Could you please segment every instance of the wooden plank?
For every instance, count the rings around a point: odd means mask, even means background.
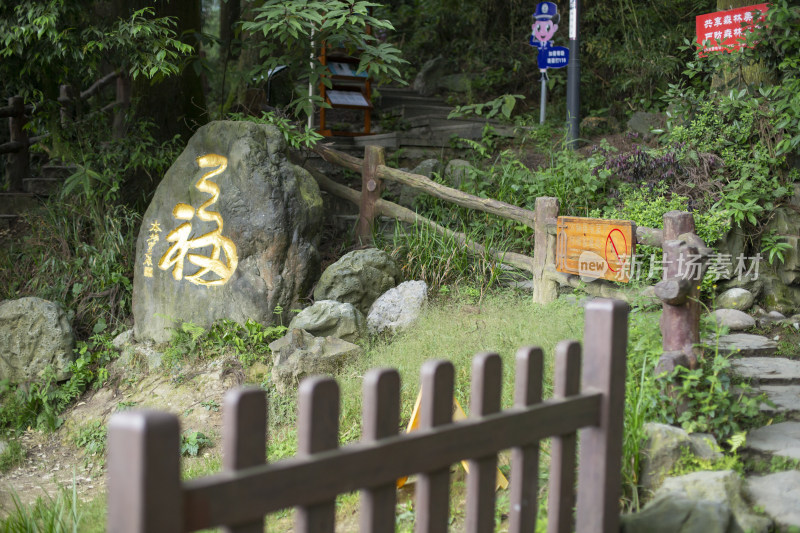
[[[573,512],[575,500],[576,432],[552,438],[551,452],[548,512],[548,533],[569,533],[573,531]],[[576,341],[561,341],[556,348],[556,360],[554,380],[554,398],[566,398],[580,393],[581,348]]]
[[[521,533],[535,531],[538,506],[537,498],[538,494],[539,456],[540,448],[539,441],[526,445],[512,448],[512,470],[510,496],[509,525],[509,533]],[[516,358],[514,405],[519,408],[526,408],[542,402],[543,352],[539,347],[525,347],[517,351]]]
[[[469,460],[469,473],[467,477],[466,530],[471,533],[493,532],[494,528],[495,490],[497,479],[497,454]],[[486,415],[500,412],[500,404],[502,381],[502,361],[497,353],[482,353],[473,358],[471,391],[470,418],[479,419]]]
[[[361,245],[373,245],[373,227],[376,214],[376,201],[381,197],[383,186],[376,174],[377,167],[385,163],[384,151],[382,147],[372,146],[366,146],[362,173],[362,189],[360,199],[359,217],[356,229],[356,235]]]
[[[397,435],[400,422],[400,375],[395,369],[375,369],[369,371],[364,378],[363,404],[362,442],[369,443],[388,437]],[[374,533],[393,532],[395,528],[396,489],[394,481],[361,491],[360,531]]]
[[[184,483],[188,525],[195,529],[214,527],[227,522],[240,523],[295,505],[308,505],[329,500],[341,493],[393,482],[402,476],[423,471],[430,471],[472,457],[479,457],[516,446],[529,446],[544,438],[572,432],[579,428],[598,423],[601,393],[589,393],[566,400],[549,400],[529,408],[514,407],[486,417],[479,422],[471,419],[431,429],[424,429],[372,443],[355,443],[334,451],[320,453],[308,458],[294,458],[236,473],[225,472]],[[328,473],[323,478],[319,474],[320,470]]]
[[[234,471],[254,466],[266,464],[267,420],[267,406],[265,390],[255,387],[243,387],[229,390],[224,396],[223,407],[222,445],[223,449],[223,470]],[[223,528],[224,533],[264,533],[264,518],[245,524]]]
[[[416,512],[415,533],[447,533],[449,510],[449,491],[450,463],[442,461],[435,468],[422,470],[418,476],[416,488]],[[422,400],[420,408],[420,431],[451,423],[452,418],[454,379],[454,367],[449,361],[437,360],[430,360],[423,363],[421,370],[421,382]]]
[[[339,408],[339,389],[336,381],[329,377],[313,376],[302,381],[298,390],[298,458],[308,458],[320,452],[338,448]],[[315,504],[297,506],[295,514],[295,530],[301,533],[333,533],[335,528],[335,498]],[[332,474],[329,471],[322,469],[317,471],[316,483]]]
[[[533,228],[535,221],[533,212],[523,208],[492,199],[481,198],[446,186],[433,181],[425,176],[408,173],[382,165],[377,167],[377,176],[382,179],[398,182],[441,199],[460,206],[496,215],[507,219],[514,220]]]
[[[108,425],[108,502],[107,531],[114,533],[176,532],[185,530],[181,511],[183,507],[180,479],[180,439],[178,418],[172,414],[151,410],[133,410],[113,415]]]
[[[636,225],[631,221],[576,217],[558,217],[557,224],[556,270],[564,273],[580,275],[586,279],[604,279],[626,283],[630,281],[630,258],[635,257],[636,235]]]
[[[620,301],[598,299],[587,303],[585,315],[584,348],[582,383],[583,390],[599,390],[604,391],[600,424],[583,428],[579,434],[581,444],[578,477],[578,488],[576,514],[576,532],[581,533],[618,533],[619,527],[623,423],[625,404],[626,359],[629,305]]]

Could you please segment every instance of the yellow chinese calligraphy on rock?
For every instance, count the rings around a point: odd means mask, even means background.
[[[227,157],[215,154],[209,154],[196,158],[200,168],[218,168],[204,174],[195,185],[197,189],[212,196],[196,210],[186,203],[177,203],[173,209],[173,218],[186,221],[167,235],[166,240],[173,243],[157,264],[161,270],[166,270],[173,266],[172,277],[178,281],[184,278],[184,262],[187,258],[191,263],[201,268],[194,273],[186,276],[186,280],[197,285],[210,286],[225,285],[238,267],[238,259],[236,245],[229,239],[222,236],[223,220],[221,215],[214,211],[206,211],[219,199],[220,187],[209,178],[223,173],[227,166]],[[195,239],[189,239],[192,230],[191,221],[196,214],[197,218],[203,221],[216,223],[217,228]],[[211,251],[208,256],[188,252],[194,249],[203,248],[211,246]],[[220,259],[221,252],[224,252],[225,260]]]

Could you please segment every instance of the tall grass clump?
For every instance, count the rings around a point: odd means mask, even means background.
[[[31,533],[35,532],[58,533],[75,533],[86,530],[81,525],[82,518],[80,513],[76,487],[74,483],[71,490],[63,489],[54,498],[46,494],[42,497],[38,497],[32,505],[24,505],[16,493],[11,492],[12,507],[7,517],[0,519],[0,533]]]

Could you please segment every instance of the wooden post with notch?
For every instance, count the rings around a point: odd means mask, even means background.
[[[695,232],[695,224],[691,212],[672,211],[664,214],[663,271],[663,281],[658,284],[657,294],[662,298],[663,309],[660,323],[662,334],[663,353],[656,368],[656,374],[672,370],[679,365],[694,369],[697,365],[698,354],[700,305],[699,300],[699,286],[702,281],[702,274],[699,280],[684,280],[684,272],[689,262],[687,247],[678,238],[683,235]],[[675,298],[664,298],[665,294],[659,293],[675,285]]]
[[[112,133],[113,137],[117,139],[124,138],[126,133],[126,116],[130,108],[131,94],[131,80],[125,74],[120,74],[116,80],[116,97],[113,120]]]
[[[10,143],[18,143],[19,147],[13,152],[9,152],[7,163],[7,181],[11,191],[23,191],[23,180],[27,178],[29,173],[29,139],[24,127],[26,121],[25,114],[24,101],[22,97],[15,96],[8,99],[9,106],[12,110],[13,115],[9,117]]]
[[[383,187],[381,181],[377,176],[377,166],[386,164],[383,146],[366,146],[362,170],[362,187],[358,222],[356,230],[357,238],[361,245],[373,245],[373,237],[374,221],[376,214],[376,201],[380,199]]]
[[[535,203],[534,263],[533,280],[533,299],[535,303],[545,304],[555,300],[558,294],[558,282],[548,278],[545,274],[546,266],[555,264],[556,242],[555,236],[548,234],[547,227],[549,223],[555,223],[559,213],[559,204],[557,198],[547,197],[538,197]]]

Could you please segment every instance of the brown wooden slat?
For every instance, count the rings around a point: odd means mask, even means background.
[[[450,463],[441,460],[435,469],[425,470],[418,475],[416,486],[416,512],[415,533],[447,533],[449,510],[449,491]],[[420,367],[422,399],[420,407],[420,431],[448,424],[452,421],[454,381],[454,367],[449,361],[439,360],[428,360]]]
[[[535,530],[538,507],[537,497],[538,493],[539,458],[540,446],[538,441],[526,446],[520,446],[512,448],[512,473],[510,485],[509,533],[531,532]],[[536,347],[525,347],[517,351],[516,358],[515,391],[514,405],[520,409],[542,403],[543,351]]]
[[[332,452],[322,453],[307,459],[294,458],[236,473],[222,473],[186,482],[187,519],[193,529],[209,528],[227,522],[237,523],[255,519],[267,513],[293,506],[323,502],[342,493],[391,482],[402,476],[421,471],[434,470],[439,466],[517,446],[527,446],[543,438],[572,432],[581,427],[598,424],[601,393],[592,393],[564,401],[550,400],[528,409],[511,408],[479,421],[468,420],[429,430],[419,430],[406,435],[388,438],[373,444],[356,443]],[[319,476],[320,471],[329,472],[324,478]]]
[[[230,390],[225,394],[223,405],[222,445],[223,449],[223,470],[234,471],[266,463],[267,421],[267,405],[265,391],[256,387],[243,387]],[[225,533],[264,533],[264,518],[246,524],[222,528]]]
[[[298,391],[298,458],[306,458],[317,453],[337,448],[338,444],[339,409],[339,389],[336,381],[329,377],[313,376],[302,381]],[[297,506],[295,514],[295,531],[302,533],[333,533],[335,526],[335,497],[329,501],[303,506]],[[314,483],[332,475],[327,470],[318,470]]]
[[[27,146],[23,143],[18,141],[13,142],[8,142],[0,145],[0,154],[15,153]]]
[[[497,481],[497,454],[469,460],[469,474],[467,478],[466,528],[469,533],[493,532],[494,528],[495,488]],[[488,414],[492,414],[500,411],[500,405],[502,381],[502,361],[497,353],[482,353],[473,358],[471,391],[470,418],[479,419]]]
[[[375,369],[368,372],[364,379],[363,404],[362,442],[373,442],[388,437],[397,435],[400,422],[400,375],[395,369]],[[395,528],[396,489],[395,481],[361,491],[360,531],[374,533],[393,532]]]
[[[162,533],[183,531],[182,498],[180,479],[180,432],[177,416],[163,412],[150,410],[133,410],[111,416],[108,430],[108,502],[107,531],[114,533]]]
[[[552,438],[550,458],[550,474],[548,512],[548,533],[569,533],[573,531],[573,512],[575,499],[576,453],[577,436],[575,432]],[[565,398],[580,393],[581,357],[581,349],[579,343],[572,341],[561,341],[556,348],[556,364],[554,378],[554,398]]]
[[[579,434],[581,444],[576,515],[576,532],[581,533],[615,533],[619,531],[622,443],[625,398],[626,358],[629,307],[625,302],[610,300],[594,300],[587,303],[585,312],[584,353],[582,385],[584,391],[597,390],[605,391],[602,402],[600,421],[599,425],[583,428]]]

